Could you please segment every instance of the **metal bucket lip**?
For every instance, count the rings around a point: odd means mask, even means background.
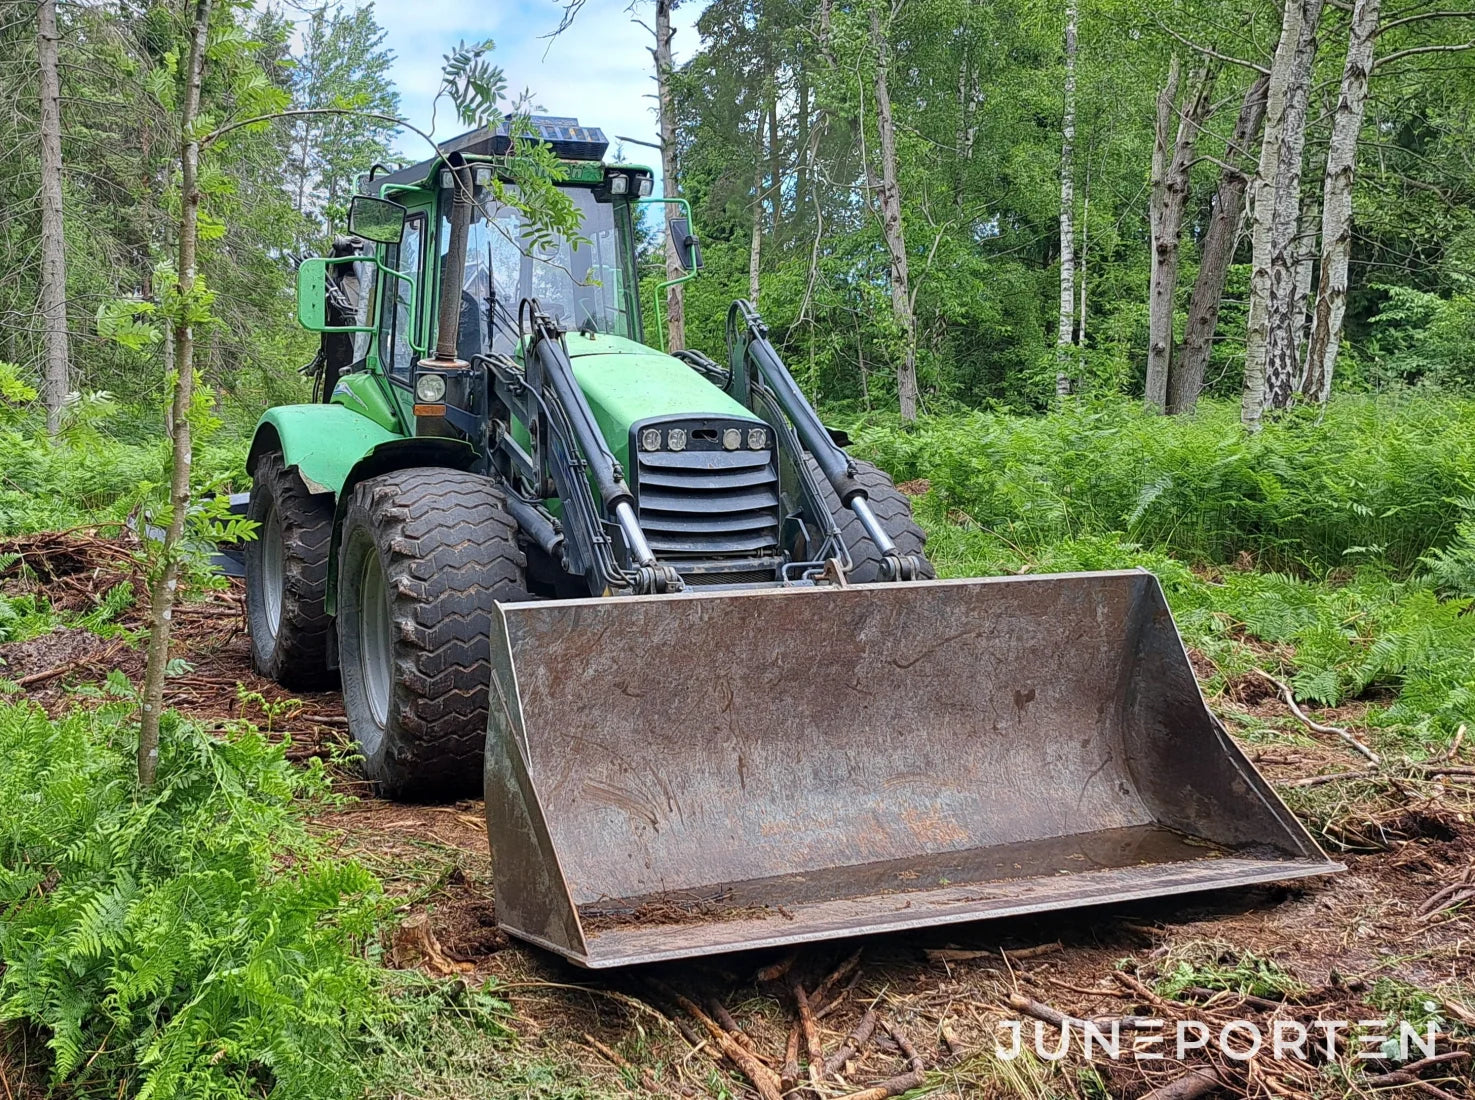
[[[716,954],[726,954],[842,938],[914,931],[935,927],[1194,894],[1207,894],[1259,884],[1286,882],[1345,871],[1347,865],[1330,860],[1308,860],[1234,860],[1235,869],[1227,875],[1207,860],[1203,872],[1165,889],[1160,874],[1119,874],[1122,884],[1089,892],[1107,872],[1083,872],[1072,877],[1071,885],[1079,891],[1074,898],[994,899],[987,901],[948,900],[940,895],[965,893],[969,887],[951,887],[938,891],[920,891],[910,894],[906,917],[879,913],[867,920],[846,922],[843,928],[796,908],[787,918],[777,914],[759,920],[743,919],[686,926],[654,926],[631,930],[616,929],[587,935],[583,952],[503,924],[503,931],[555,953],[588,970],[655,963]],[[655,941],[672,939],[684,929],[693,934],[677,938],[674,945],[656,946]],[[1178,864],[1153,866],[1152,872],[1172,871]],[[1020,886],[1061,880],[1020,880]],[[924,907],[929,900],[935,905],[931,912]],[[707,942],[697,942],[706,933]]]

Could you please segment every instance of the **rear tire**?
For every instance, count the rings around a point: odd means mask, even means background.
[[[486,477],[437,467],[401,470],[362,482],[354,490],[345,513],[337,578],[340,663],[348,725],[363,757],[362,770],[383,795],[402,799],[441,800],[473,794],[480,788],[490,682],[489,637],[497,603],[528,600],[524,558],[502,489]]]
[[[865,488],[872,511],[901,554],[915,556],[920,564],[919,577],[929,579],[936,578],[935,568],[925,554],[926,535],[913,519],[909,498],[898,490],[889,474],[869,462],[854,459],[855,479]],[[851,583],[874,583],[882,581],[882,557],[854,512],[842,503],[813,458],[807,460],[854,565],[847,578]]]
[[[334,678],[327,664],[334,622],[325,609],[326,578],[334,512],[332,496],[310,494],[297,471],[286,467],[281,452],[272,451],[261,456],[255,466],[247,516],[258,524],[256,539],[245,542],[246,605],[254,669],[291,690],[331,686]]]

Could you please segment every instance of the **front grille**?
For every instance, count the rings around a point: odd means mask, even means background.
[[[769,451],[694,450],[679,452],[639,452],[637,467],[637,488],[640,525],[652,549],[661,557],[710,558],[739,554],[753,556],[776,549],[779,539],[779,490],[777,474]]]

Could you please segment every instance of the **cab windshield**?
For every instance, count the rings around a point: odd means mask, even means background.
[[[619,244],[630,223],[627,203],[599,202],[590,188],[564,188],[582,218],[579,236],[586,239],[575,249],[564,239],[540,246],[529,241],[522,211],[479,189],[468,236],[458,349],[461,358],[493,352],[510,354],[517,344],[517,309],[524,298],[536,298],[560,327],[638,338],[632,306],[633,273],[627,269],[629,258]],[[443,265],[449,233],[449,201],[441,201],[441,260]]]

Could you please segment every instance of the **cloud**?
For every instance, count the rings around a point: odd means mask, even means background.
[[[617,134],[652,142],[656,137],[651,33],[634,20],[653,21],[653,2],[640,0],[632,13],[626,0],[588,0],[570,27],[552,41],[546,38],[558,25],[563,9],[562,0],[516,0],[490,4],[483,0],[377,0],[375,14],[397,56],[391,73],[401,95],[401,112],[412,124],[429,129],[433,101],[440,86],[443,55],[459,42],[492,38],[497,44],[491,59],[505,71],[509,89],[514,95],[526,89],[544,113],[576,117],[585,125],[601,127],[614,145]],[[690,2],[675,9],[677,32],[673,45],[679,64],[700,46],[694,24],[703,4]],[[434,132],[441,140],[460,132],[460,125],[442,100]],[[401,153],[419,159],[426,154],[423,140],[408,133],[398,142]],[[655,159],[655,151],[628,145],[627,160]]]

